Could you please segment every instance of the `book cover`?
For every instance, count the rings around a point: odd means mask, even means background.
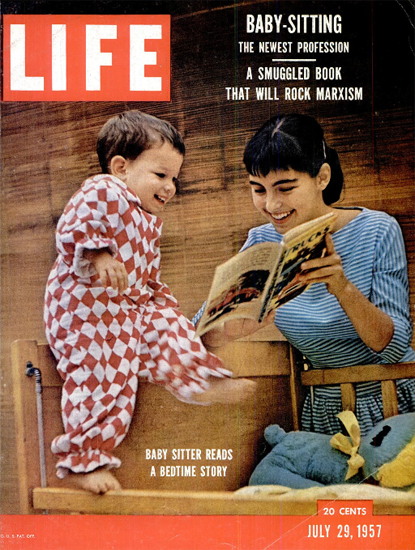
[[[411,313],[414,305],[414,82],[413,3],[405,0],[281,0],[69,1],[1,1],[2,26],[2,102],[1,106],[2,220],[2,311],[1,494],[0,549],[82,550],[110,549],[177,550],[214,550],[228,546],[239,550],[352,548],[392,550],[414,548],[414,513],[407,504],[391,513],[375,504],[364,487],[358,499],[345,501],[330,497],[315,503],[311,513],[300,498],[274,508],[270,515],[258,500],[241,514],[229,495],[248,483],[250,473],[264,453],[263,428],[273,422],[294,429],[289,403],[289,352],[279,331],[247,343],[238,356],[237,375],[257,377],[262,396],[243,414],[236,409],[200,407],[183,409],[167,392],[152,393],[144,386],[131,436],[138,435],[134,490],[173,492],[150,508],[143,499],[141,511],[133,514],[125,500],[119,501],[117,514],[52,512],[26,515],[20,508],[18,453],[11,352],[12,342],[23,339],[45,344],[42,314],[45,283],[55,258],[54,231],[65,204],[86,178],[100,171],[95,152],[96,135],[107,118],[127,109],[139,109],[168,120],[182,132],[187,150],[177,194],[163,214],[162,279],[168,284],[190,319],[206,300],[215,268],[240,251],[250,229],[265,222],[254,209],[242,156],[247,141],[267,118],[279,113],[293,112],[314,115],[324,128],[327,142],[340,153],[346,188],[339,204],[387,211],[399,221],[405,240],[409,265]],[[59,405],[51,403],[44,392],[44,418],[59,413]],[[203,492],[191,513],[187,504],[191,491]],[[236,361],[232,350],[223,354],[226,363]],[[192,416],[197,428],[190,433],[185,429]],[[208,512],[213,493],[218,496]]]

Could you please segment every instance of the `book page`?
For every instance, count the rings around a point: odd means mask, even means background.
[[[302,293],[308,287],[300,280],[301,268],[301,264],[306,261],[315,258],[319,258],[323,256],[325,252],[325,235],[331,231],[337,214],[328,214],[298,227],[293,231],[287,234],[283,241],[286,247],[280,259],[280,268],[275,272],[274,282],[270,284],[268,291],[268,297],[261,312],[261,319],[265,317],[267,312],[277,308]]]
[[[223,264],[217,267],[212,284],[212,286],[203,316],[198,327],[198,335],[202,334],[217,325],[231,318],[244,317],[255,319],[257,317],[263,292],[281,249],[279,243],[263,243],[253,246],[238,254]]]

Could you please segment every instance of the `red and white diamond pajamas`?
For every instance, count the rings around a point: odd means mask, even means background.
[[[209,377],[228,377],[232,374],[223,368],[221,360],[206,350],[190,321],[181,314],[178,304],[166,285],[160,282],[160,256],[159,241],[162,225],[161,219],[142,210],[139,198],[121,181],[110,175],[98,175],[86,181],[69,202],[57,226],[56,239],[59,255],[50,274],[46,291],[44,317],[47,339],[58,362],[58,370],[64,381],[62,395],[62,415],[65,432],[52,442],[52,451],[58,456],[57,475],[62,478],[70,471],[78,473],[90,472],[101,466],[118,467],[121,461],[110,453],[125,437],[133,414],[139,376],[163,386],[182,401],[192,403],[192,396],[209,388]],[[84,250],[108,248],[115,258],[124,263],[128,274],[128,289],[121,294],[116,290],[103,287],[94,267],[83,255]]]

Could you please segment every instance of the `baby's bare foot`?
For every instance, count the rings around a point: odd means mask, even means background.
[[[67,479],[72,486],[89,491],[96,494],[103,494],[110,490],[120,490],[121,486],[117,479],[108,470],[100,468],[89,473],[81,474],[72,473],[68,474]]]
[[[195,401],[202,402],[213,403],[234,404],[246,401],[254,397],[256,390],[256,383],[250,380],[243,378],[227,378],[223,379],[214,379],[210,380],[210,389],[203,393],[194,397]]]

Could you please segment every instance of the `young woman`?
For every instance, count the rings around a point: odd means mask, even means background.
[[[407,267],[403,240],[399,226],[394,218],[385,213],[361,207],[345,207],[331,206],[339,200],[343,185],[343,175],[337,152],[326,144],[322,128],[313,117],[294,114],[271,119],[259,129],[246,146],[244,160],[249,175],[254,205],[267,220],[267,224],[251,229],[242,250],[264,241],[281,241],[284,234],[291,228],[334,210],[337,214],[333,235],[326,239],[327,256],[303,263],[303,280],[313,284],[307,291],[281,307],[264,322],[274,322],[287,339],[303,354],[314,369],[377,363],[395,363],[415,360],[415,354],[410,346],[412,326],[409,310]],[[340,388],[336,386],[325,386],[314,389],[313,401],[308,395],[303,411],[302,423],[305,430],[331,434],[337,433],[341,427],[336,415],[342,410]],[[380,382],[360,383],[356,391],[356,413],[363,434],[383,418]],[[214,329],[203,337],[205,344],[214,347],[257,330],[259,325],[248,320],[228,322],[223,329]],[[399,413],[415,411],[415,380],[398,381]]]

